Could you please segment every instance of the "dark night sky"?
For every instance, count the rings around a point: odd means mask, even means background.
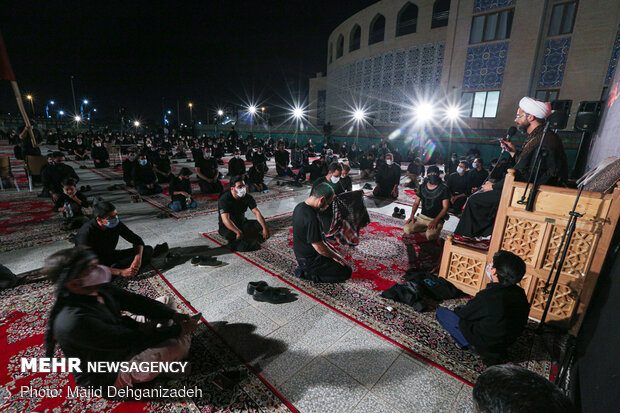
[[[181,119],[188,115],[187,102],[191,100],[195,104],[194,117],[205,119],[207,107],[213,108],[225,102],[240,102],[250,97],[267,99],[269,105],[281,105],[281,96],[290,101],[289,88],[307,90],[307,79],[319,71],[325,72],[328,35],[335,27],[351,15],[377,0],[262,1],[167,1],[161,0],[139,1],[39,1],[17,0],[1,6],[0,26],[14,71],[23,93],[33,93],[38,113],[44,112],[44,102],[53,98],[65,109],[72,111],[70,76],[74,75],[77,101],[87,97],[102,115],[115,116],[120,106],[126,106],[130,115],[159,120],[164,96],[166,108],[175,109],[177,98],[181,103]],[[10,87],[6,84],[0,90],[0,112],[16,112],[16,106]]]

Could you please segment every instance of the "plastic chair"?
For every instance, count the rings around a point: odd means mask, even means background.
[[[28,179],[29,187],[29,191],[32,192],[33,188],[32,176],[37,176],[41,174],[42,169],[48,162],[47,157],[43,156],[38,156],[28,155],[25,161],[24,166]]]

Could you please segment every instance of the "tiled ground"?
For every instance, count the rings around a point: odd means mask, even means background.
[[[471,388],[460,381],[417,359],[394,345],[303,294],[299,292],[296,301],[280,305],[255,302],[246,292],[247,281],[264,279],[274,286],[287,285],[244,260],[222,249],[212,251],[226,264],[216,268],[201,268],[193,266],[187,261],[163,273],[168,280],[216,328],[220,335],[248,361],[252,363],[271,384],[296,407],[303,412],[471,412]],[[92,196],[100,195],[116,204],[120,218],[151,245],[164,242],[188,255],[206,251],[206,247],[217,247],[200,234],[217,229],[217,214],[209,214],[181,220],[156,218],[158,210],[146,203],[130,203],[128,194],[123,191],[107,191],[107,187],[116,182],[106,181],[88,170],[76,169],[84,184],[93,186]],[[71,246],[66,240],[36,247],[0,253],[0,262],[17,273],[39,268],[50,253]],[[295,205],[305,199],[309,187],[303,187],[295,197],[272,201],[258,206],[266,217],[292,211]],[[391,215],[394,205],[378,205],[369,201],[368,208]],[[444,228],[451,231],[456,226],[457,220],[451,217]],[[409,214],[411,208],[399,205]]]

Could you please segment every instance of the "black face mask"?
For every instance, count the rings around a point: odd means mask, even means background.
[[[428,180],[432,185],[436,185],[440,183],[441,182],[441,178],[437,175],[433,174],[432,175],[428,175]]]

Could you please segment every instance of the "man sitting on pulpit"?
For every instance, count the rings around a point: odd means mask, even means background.
[[[492,262],[488,264],[485,273],[489,280],[486,288],[478,292],[475,297],[469,300],[466,305],[457,307],[454,311],[440,306],[436,313],[436,319],[451,336],[459,348],[473,347],[472,350],[479,354],[485,364],[490,365],[497,364],[506,358],[506,351],[510,344],[514,343],[526,326],[529,313],[529,304],[524,290],[518,284],[525,274],[526,264],[521,258],[509,251],[501,250],[494,254]]]
[[[532,171],[536,172],[536,160],[537,150],[544,134],[546,119],[551,113],[551,103],[539,101],[529,97],[523,97],[519,103],[519,107],[515,118],[515,122],[521,131],[528,133],[527,140],[519,152],[514,143],[500,138],[501,147],[510,154],[509,163],[507,167],[515,170],[515,181],[527,181]],[[504,178],[494,183],[487,181],[478,192],[472,195],[468,200],[460,220],[455,230],[454,234],[472,238],[479,237],[489,237],[493,231],[494,222],[503,187]],[[538,185],[565,186],[568,174],[567,157],[560,137],[552,131],[548,129],[541,150],[543,155],[538,174]]]

